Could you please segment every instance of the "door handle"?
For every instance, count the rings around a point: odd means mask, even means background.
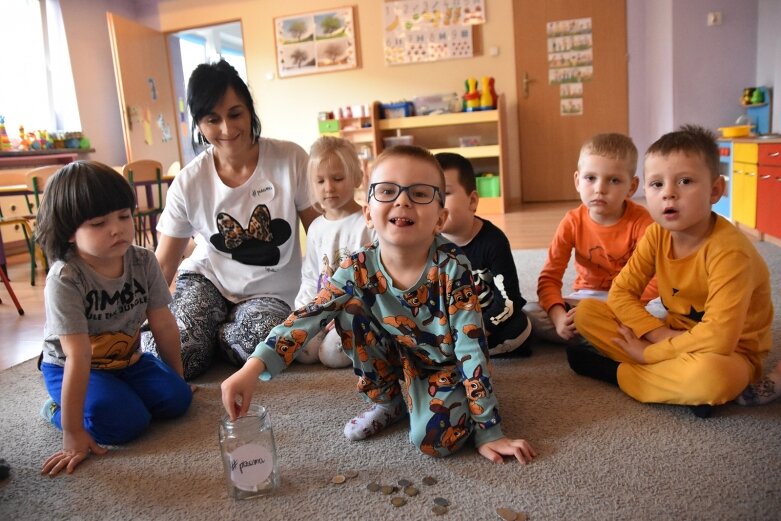
[[[528,98],[529,96],[529,84],[530,84],[536,81],[536,80],[530,78],[527,72],[524,72],[524,75],[522,81],[522,94],[524,98]]]

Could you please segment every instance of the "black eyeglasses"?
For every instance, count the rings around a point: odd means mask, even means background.
[[[380,182],[378,183],[373,183],[369,186],[368,199],[373,196],[378,202],[392,202],[396,200],[402,192],[407,192],[408,197],[413,203],[420,204],[430,204],[438,194],[441,205],[444,207],[444,198],[439,188],[435,186],[426,184],[415,184],[408,186],[404,186],[390,182]]]

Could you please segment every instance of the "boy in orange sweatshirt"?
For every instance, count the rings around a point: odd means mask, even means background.
[[[630,138],[620,133],[597,134],[581,147],[577,170],[574,174],[574,182],[582,202],[579,207],[568,212],[560,224],[549,248],[547,260],[538,278],[538,303],[527,304],[524,310],[531,319],[533,335],[540,339],[560,343],[582,343],[574,322],[576,306],[580,300],[587,297],[605,299],[613,279],[626,263],[646,229],[653,221],[647,210],[630,199],[638,187],[638,179],[635,175],[637,160],[637,149]],[[574,249],[575,255],[575,267],[577,276],[573,285],[574,292],[562,297],[562,278]],[[646,302],[656,297],[655,284],[651,284],[644,296]]]

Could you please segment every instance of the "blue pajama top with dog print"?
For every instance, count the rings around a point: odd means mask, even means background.
[[[354,369],[359,378],[358,389],[371,402],[388,403],[401,393],[400,380],[405,388],[406,402],[410,415],[410,439],[423,452],[432,456],[444,456],[459,449],[474,431],[476,446],[501,438],[500,418],[490,379],[489,360],[481,313],[468,260],[459,247],[438,235],[431,247],[427,266],[418,282],[408,290],[397,289],[382,265],[378,243],[358,251],[343,261],[328,283],[309,304],[294,311],[285,322],[274,328],[265,341],[260,343],[252,355],[262,360],[267,368],[261,378],[274,376],[291,363],[300,349],[333,318],[345,351],[353,361]]]

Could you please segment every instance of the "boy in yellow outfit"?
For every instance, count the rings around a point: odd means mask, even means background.
[[[598,378],[617,385],[630,396],[641,402],[689,405],[698,417],[710,417],[712,407],[735,399],[750,383],[761,377],[763,360],[771,348],[770,329],[773,319],[769,273],[764,261],[748,239],[729,222],[711,211],[711,207],[723,194],[726,185],[718,170],[719,154],[713,133],[700,127],[688,125],[663,136],[648,148],[645,159],[645,183],[647,204],[655,223],[649,227],[629,261],[613,282],[607,301],[585,300],[579,304],[575,320],[577,330],[608,359],[579,345],[567,349],[569,364],[577,373]],[[649,280],[655,275],[658,283],[659,294],[668,313],[664,321],[649,314],[639,299]]]

